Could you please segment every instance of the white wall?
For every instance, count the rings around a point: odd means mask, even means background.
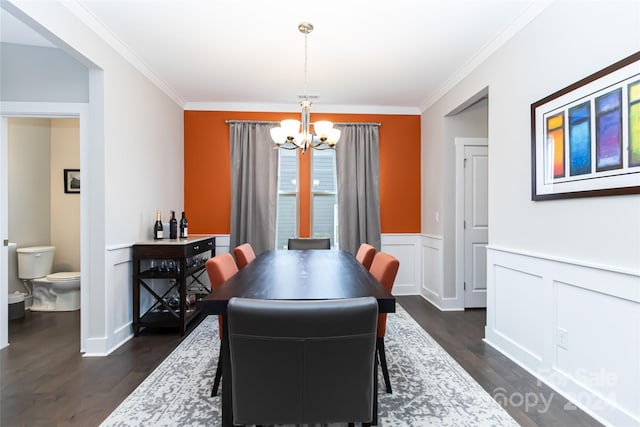
[[[8,43],[0,43],[0,97],[2,101],[47,102],[89,102],[89,78],[86,67],[60,49],[36,46],[19,45]],[[58,81],[55,85],[47,84],[52,81]]]
[[[456,244],[455,240],[456,196],[455,184],[456,180],[455,155],[455,139],[463,137],[476,138],[486,138],[488,133],[488,101],[484,99],[461,112],[446,118],[444,123],[443,158],[441,164],[444,169],[442,182],[443,190],[443,209],[439,216],[442,223],[443,237],[443,298],[451,300],[456,299],[460,302],[459,306],[464,308],[464,295],[458,295],[456,291],[456,274],[455,256]]]
[[[82,204],[83,242],[86,236],[86,247],[82,247],[83,297],[88,317],[84,323],[86,342],[83,349],[89,354],[106,354],[119,344],[120,330],[131,327],[116,317],[115,313],[130,310],[131,278],[116,286],[109,281],[109,248],[149,238],[156,209],[181,211],[183,206],[183,109],[154,85],[59,1],[44,2],[12,1],[9,6],[34,21],[49,33],[49,38],[58,40],[65,50],[89,69],[90,102],[89,109],[89,120],[80,123],[82,136],[84,128],[88,136],[86,144],[81,143],[82,185],[86,191],[86,204]]]
[[[423,168],[428,171],[423,178],[423,201],[431,206],[423,212],[423,233],[441,235],[443,229],[428,212],[442,209],[444,170],[436,164],[444,151],[445,115],[485,87],[489,87],[489,227],[487,340],[604,422],[620,425],[640,423],[640,342],[640,201],[640,196],[634,195],[537,202],[531,202],[530,161],[530,104],[640,50],[640,3],[619,1],[558,1],[553,3],[526,27],[423,114]],[[557,328],[568,330],[569,350],[558,346]],[[604,385],[597,383],[604,375],[616,378]],[[611,339],[626,324],[619,340]],[[597,271],[597,283],[587,277]],[[586,375],[595,381],[584,381]]]

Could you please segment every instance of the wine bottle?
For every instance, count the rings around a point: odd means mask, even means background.
[[[160,211],[158,208],[156,215],[156,220],[154,226],[154,239],[163,239],[163,226],[161,220],[161,216]]]
[[[177,221],[175,217],[175,211],[171,211],[170,228],[170,239],[177,239]]]
[[[187,238],[188,236],[188,223],[184,211],[182,211],[182,216],[180,222],[180,237],[183,238]]]

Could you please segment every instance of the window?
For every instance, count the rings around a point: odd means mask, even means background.
[[[337,184],[336,173],[335,150],[324,150],[322,151],[314,151],[312,159],[312,222],[312,237],[317,238],[324,238],[329,237],[331,241],[331,248],[336,247],[337,243]]]
[[[276,249],[286,249],[289,237],[299,236],[299,218],[311,218],[311,225],[310,236],[316,238],[330,238],[332,248],[337,246],[337,188],[335,150],[309,151],[304,156],[311,156],[311,162],[301,162],[310,166],[301,166],[298,162],[298,150],[286,150],[280,149],[279,154],[277,213],[276,228]],[[304,196],[309,196],[311,212],[299,212],[299,192],[305,192]],[[300,188],[298,184],[299,180],[299,175],[310,178],[310,188]]]
[[[298,171],[297,150],[289,150],[279,149],[278,183],[277,211],[276,228],[276,249],[287,249],[288,238],[297,236],[297,227],[298,185],[297,183]]]

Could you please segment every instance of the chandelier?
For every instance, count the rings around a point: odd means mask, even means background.
[[[310,118],[311,101],[309,99],[307,93],[307,85],[308,81],[307,74],[307,42],[308,34],[312,32],[314,27],[311,23],[303,22],[298,25],[298,30],[304,34],[305,42],[304,77],[305,81],[304,96],[304,100],[299,103],[302,110],[301,117],[301,121],[291,119],[289,120],[282,120],[279,127],[272,128],[270,132],[271,136],[277,147],[290,150],[301,149],[303,154],[306,152],[309,147],[319,150],[333,149],[340,138],[341,130],[333,128],[332,121],[319,121],[311,123]],[[313,133],[311,130],[312,123],[313,125]]]

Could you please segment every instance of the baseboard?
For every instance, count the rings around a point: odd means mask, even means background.
[[[134,337],[132,322],[126,324],[115,330],[110,339],[105,337],[101,338],[88,338],[83,357],[100,357],[107,356]]]
[[[456,301],[450,305],[448,303],[448,299],[442,300],[438,298],[432,298],[427,294],[420,294],[421,297],[439,310],[442,311],[464,311],[464,308],[457,307],[457,301]],[[444,300],[445,304],[441,304]]]

